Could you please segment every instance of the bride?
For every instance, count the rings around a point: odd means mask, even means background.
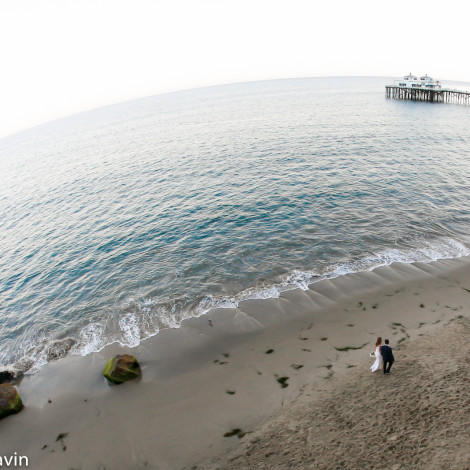
[[[375,343],[375,348],[371,355],[375,355],[375,361],[373,365],[371,367],[371,371],[374,372],[380,368],[381,368],[382,364],[382,358],[381,354],[380,349],[382,342],[382,338],[378,337]]]

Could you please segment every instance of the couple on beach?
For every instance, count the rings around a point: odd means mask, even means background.
[[[382,345],[382,338],[378,337],[375,344],[375,349],[371,352],[371,356],[375,357],[375,362],[371,367],[371,371],[374,372],[379,369],[383,365],[383,372],[385,375],[390,373],[390,370],[394,360],[392,349],[389,345],[389,340],[385,338],[385,343],[386,344]]]

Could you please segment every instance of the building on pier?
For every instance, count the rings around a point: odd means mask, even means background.
[[[395,80],[394,85],[399,87],[408,88],[431,89],[441,89],[440,82],[435,80],[427,75],[427,74],[418,78],[410,73],[410,74],[398,80]]]

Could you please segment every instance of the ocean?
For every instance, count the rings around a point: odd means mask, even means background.
[[[398,261],[406,263],[456,258],[470,254],[470,163],[469,106],[386,100],[384,87],[391,78],[308,78],[226,85],[154,96],[105,107],[49,123],[0,140],[0,366],[26,373],[36,373],[44,364],[69,354],[86,355],[114,342],[133,347],[165,328],[178,328],[184,319],[202,315],[215,307],[233,307],[247,299],[272,298],[289,289],[303,289],[320,280],[372,269]]]

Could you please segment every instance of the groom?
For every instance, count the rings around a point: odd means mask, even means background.
[[[392,349],[389,345],[389,340],[385,338],[385,344],[381,346],[381,348],[380,349],[383,361],[383,372],[384,374],[388,374],[390,373],[390,369],[394,361],[394,357],[393,354]]]

